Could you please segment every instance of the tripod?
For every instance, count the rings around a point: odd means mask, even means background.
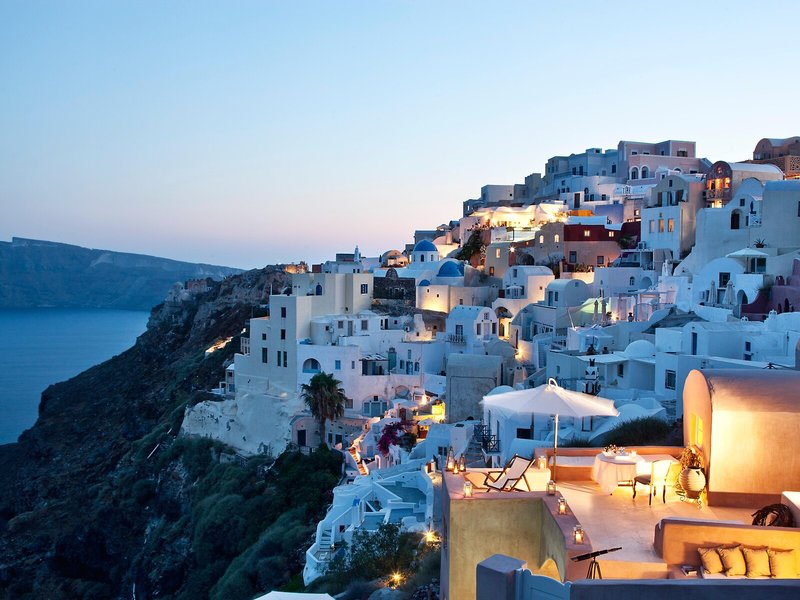
[[[602,576],[600,566],[596,559],[596,557],[592,557],[589,566],[586,579],[602,579]]]

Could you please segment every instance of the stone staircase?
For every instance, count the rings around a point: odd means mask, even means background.
[[[355,446],[349,446],[348,450],[354,461],[357,466],[360,475],[365,476],[369,474],[368,470],[361,460],[357,450],[356,450]]]

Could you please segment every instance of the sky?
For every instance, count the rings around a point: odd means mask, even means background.
[[[800,135],[795,109],[800,81],[794,74],[796,27],[794,2],[571,2],[369,1],[203,2],[0,0],[0,241],[24,237],[246,268],[299,260],[321,262],[357,246],[370,257],[413,241],[414,229],[428,229],[461,216],[461,202],[479,196],[481,185],[520,183],[528,173],[541,172],[548,157],[616,146],[620,139],[654,142],[666,139],[696,140],[698,154],[713,161],[749,159],[759,138]]]

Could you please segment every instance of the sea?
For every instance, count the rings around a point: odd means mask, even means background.
[[[36,308],[32,309],[0,309],[0,444],[15,442],[20,434],[36,422],[41,394],[50,385],[70,378],[120,353],[133,345],[137,337],[145,331],[150,312],[103,309]]]

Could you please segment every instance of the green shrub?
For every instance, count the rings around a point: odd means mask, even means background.
[[[620,446],[630,446],[659,445],[664,443],[674,428],[669,423],[656,417],[644,417],[623,422],[611,429],[605,437],[605,443]]]
[[[590,442],[588,438],[578,437],[574,437],[561,444],[560,443],[560,447],[569,448],[582,448],[593,447],[594,444]]]

